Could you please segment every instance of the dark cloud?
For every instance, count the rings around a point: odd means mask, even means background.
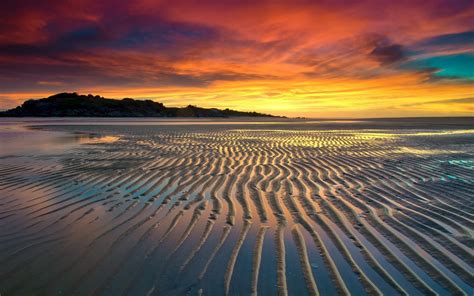
[[[216,80],[256,79],[259,77],[248,74],[226,73],[200,74],[198,68],[195,74],[181,74],[173,68],[173,63],[188,59],[205,52],[211,43],[219,38],[219,30],[207,26],[183,22],[172,21],[156,16],[137,16],[109,14],[99,23],[82,21],[65,30],[61,25],[62,18],[51,22],[44,29],[46,38],[42,41],[28,44],[19,43],[14,40],[0,42],[0,88],[4,91],[16,91],[26,88],[33,90],[52,89],[56,86],[38,84],[38,81],[56,81],[72,87],[88,87],[97,85],[146,86],[206,86]]]
[[[382,44],[378,45],[371,51],[370,56],[374,58],[382,64],[388,65],[391,64],[398,62],[404,59],[405,58],[405,54],[403,46],[399,44]]]
[[[154,16],[125,16],[118,20],[116,19],[108,20],[104,22],[108,32],[113,38],[107,43],[103,45],[117,49],[126,48],[170,50],[179,50],[181,51],[187,47],[194,46],[200,47],[204,44],[218,40],[220,33],[218,28],[192,23],[171,21],[163,18]]]
[[[154,64],[142,71],[135,69],[129,70],[126,63],[134,57],[126,57],[122,63],[106,68],[101,65],[95,65],[93,61],[67,60],[56,63],[23,63],[19,60],[12,60],[8,62],[0,62],[1,73],[0,78],[0,90],[7,92],[18,92],[26,88],[36,91],[48,90],[57,91],[72,89],[119,85],[123,87],[159,87],[172,86],[195,87],[206,87],[216,81],[268,80],[277,78],[271,75],[259,75],[251,73],[228,71],[212,71],[188,73],[183,73],[166,64]],[[118,70],[125,66],[125,71]],[[141,59],[137,63],[144,63]],[[99,55],[96,59],[102,59]],[[117,70],[112,69],[117,66]],[[113,61],[110,63],[118,63]]]
[[[355,38],[355,44],[369,51],[368,56],[372,59],[378,61],[382,65],[390,65],[401,61],[405,59],[407,55],[406,49],[403,45],[392,42],[388,36],[380,34],[374,33],[362,35]]]
[[[85,24],[73,30],[62,32],[49,26],[48,33],[49,38],[43,42],[32,44],[23,44],[12,41],[8,43],[0,43],[0,55],[47,56],[53,58],[57,55],[64,55],[79,51],[93,51],[98,48],[115,50],[119,51],[130,49],[146,52],[154,50],[160,50],[160,54],[166,54],[175,55],[191,48],[202,48],[203,45],[219,38],[219,33],[216,29],[200,25],[178,22],[174,22],[154,17],[126,17],[121,20],[105,21],[100,25]]]
[[[423,40],[416,45],[421,46],[435,46],[458,45],[474,45],[474,31],[465,31],[467,32],[462,32],[450,34],[445,34],[436,36]]]

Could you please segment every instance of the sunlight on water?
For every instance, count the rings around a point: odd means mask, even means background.
[[[464,151],[449,150],[429,149],[421,149],[410,147],[401,147],[399,151],[401,152],[399,153],[409,153],[417,155],[431,155],[440,154],[459,153]]]

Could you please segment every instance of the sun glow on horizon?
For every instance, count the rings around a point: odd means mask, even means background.
[[[197,4],[187,1],[137,1],[115,5],[113,11],[109,4],[95,5],[89,0],[82,0],[67,4],[54,0],[49,11],[38,5],[0,4],[4,11],[14,11],[2,19],[5,25],[0,32],[0,109],[14,108],[26,99],[46,97],[59,92],[76,92],[114,98],[152,99],[168,106],[194,105],[212,108],[227,108],[295,117],[346,118],[428,116],[468,116],[474,114],[474,25],[471,20],[474,16],[474,4],[440,0],[425,2],[401,1],[386,3],[371,0],[335,2],[282,1],[277,3],[261,1],[249,4],[205,0]]]

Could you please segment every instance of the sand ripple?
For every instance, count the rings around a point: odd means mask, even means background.
[[[473,167],[459,164],[472,163],[474,152],[471,138],[463,138],[462,151],[453,151],[445,141],[435,141],[428,135],[416,137],[401,133],[377,133],[349,130],[335,132],[291,129],[257,130],[202,126],[190,132],[172,129],[120,130],[119,141],[113,131],[114,141],[89,144],[58,154],[2,157],[0,164],[0,294],[5,295],[196,295],[365,295],[473,295],[474,271],[474,181]],[[415,153],[421,149],[432,153]]]

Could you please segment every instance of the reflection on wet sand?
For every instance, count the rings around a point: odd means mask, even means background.
[[[91,134],[83,134],[78,133],[74,134],[74,141],[80,144],[89,144],[108,143],[112,143],[120,139],[120,137],[118,136],[97,135]]]
[[[428,135],[413,137],[418,131],[363,129],[323,130],[300,123],[301,127],[286,125],[246,127],[223,124],[193,126],[186,129],[179,126],[49,126],[35,133],[72,137],[74,148],[39,155],[31,154],[6,155],[0,159],[0,286],[4,294],[125,295],[246,295],[251,294],[272,295],[422,295],[473,294],[474,259],[472,255],[474,220],[472,161],[474,157],[472,133],[433,131]],[[48,142],[52,146],[61,146],[63,139]],[[453,141],[459,149],[452,149]]]
[[[119,136],[111,136],[86,133],[71,133],[55,131],[46,131],[38,132],[39,128],[33,128],[21,125],[2,125],[0,122],[0,137],[1,141],[0,150],[0,157],[5,155],[34,154],[40,154],[58,152],[73,148],[79,144],[87,144],[110,143],[118,140]]]

